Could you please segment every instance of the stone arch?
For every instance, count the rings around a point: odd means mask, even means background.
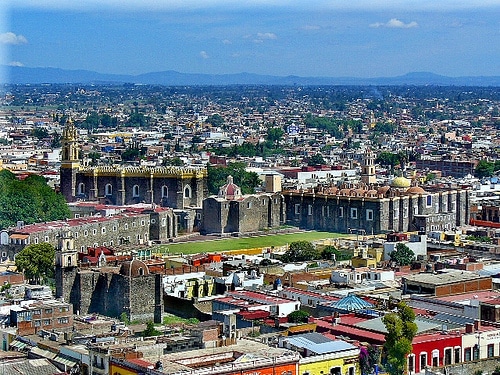
[[[190,185],[186,185],[184,189],[184,198],[191,198],[192,196],[192,190]]]
[[[105,185],[105,195],[112,195],[113,191],[113,187],[112,184],[109,183]]]
[[[139,185],[134,185],[132,191],[133,197],[139,197],[139,191],[140,193]]]

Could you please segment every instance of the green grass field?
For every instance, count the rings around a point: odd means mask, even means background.
[[[236,238],[220,239],[197,242],[190,242],[169,244],[161,245],[154,249],[153,252],[176,254],[193,254],[207,252],[220,252],[234,250],[258,248],[259,247],[282,246],[288,243],[298,241],[312,241],[324,239],[328,239],[341,237],[346,235],[336,233],[311,231],[305,232],[281,234],[243,238]]]

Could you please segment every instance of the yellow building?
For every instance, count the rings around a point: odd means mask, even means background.
[[[360,348],[342,340],[333,340],[326,337],[319,333],[314,332],[305,334],[285,337],[280,338],[279,346],[298,352],[302,357],[299,361],[299,375],[322,375],[326,374],[345,375],[360,375],[359,358]]]
[[[351,261],[352,266],[356,268],[363,267],[377,267],[377,264],[381,262],[383,255],[383,248],[359,248],[355,250],[354,255]]]

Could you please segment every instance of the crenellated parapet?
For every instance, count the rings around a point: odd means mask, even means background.
[[[84,166],[80,166],[79,172],[89,175],[117,177],[132,177],[175,178],[187,179],[196,178],[201,179],[207,177],[207,171],[206,167],[187,167],[165,166],[152,167],[144,166],[132,166],[110,165],[103,165],[94,167]]]

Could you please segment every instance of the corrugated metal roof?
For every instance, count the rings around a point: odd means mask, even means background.
[[[318,333],[310,333],[308,334],[300,335],[288,337],[286,340],[288,343],[298,348],[303,348],[307,350],[316,354],[323,354],[337,352],[346,350],[355,349],[356,347],[344,341],[340,340],[331,340],[325,337]]]

